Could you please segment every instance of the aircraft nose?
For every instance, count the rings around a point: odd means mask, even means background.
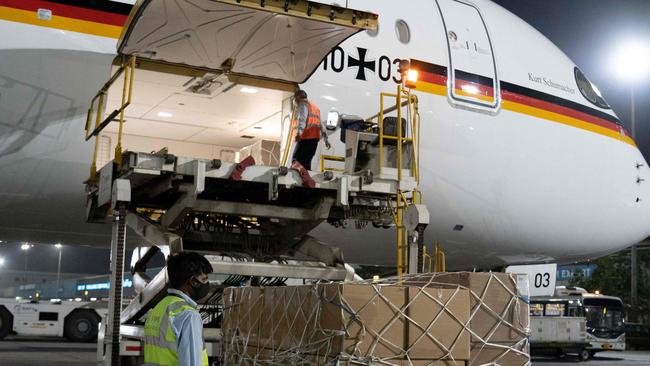
[[[640,151],[637,149],[635,152],[635,163],[636,174],[634,178],[636,187],[636,195],[634,205],[640,207],[642,211],[637,213],[637,218],[640,222],[640,226],[643,230],[645,235],[650,235],[650,167]]]

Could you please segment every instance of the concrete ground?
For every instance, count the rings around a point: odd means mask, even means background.
[[[0,365],[5,366],[96,366],[96,343],[75,343],[69,342],[63,339],[51,338],[29,338],[23,337],[19,338],[10,336],[0,342]]]
[[[573,364],[583,366],[638,366],[642,365],[646,366],[650,366],[650,351],[628,351],[624,352],[605,352],[597,353],[591,361],[584,362],[580,362],[576,356],[568,355],[563,359],[548,358],[540,357],[534,357],[532,364],[542,366],[567,366]]]
[[[63,340],[49,338],[23,338],[9,337],[3,341],[0,341],[0,365],[5,366],[96,366],[96,345],[92,343],[74,343]],[[573,364],[581,366],[633,366],[650,365],[650,351],[628,351],[623,353],[615,352],[607,352],[599,353],[591,360],[587,362],[581,362],[575,357],[570,355],[561,360],[551,358],[535,357],[532,362],[533,366],[565,366]]]

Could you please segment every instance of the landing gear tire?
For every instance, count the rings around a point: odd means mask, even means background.
[[[82,310],[83,311],[74,311],[66,318],[64,328],[65,336],[70,340],[76,342],[87,342],[96,341],[98,332],[98,326],[99,320],[97,316],[94,312]]]
[[[10,312],[3,307],[0,306],[0,340],[4,339],[8,335],[12,332],[13,326],[13,318]]]
[[[580,351],[578,355],[581,362],[582,361],[588,361],[593,355],[594,354],[590,351],[586,349],[584,349]]]

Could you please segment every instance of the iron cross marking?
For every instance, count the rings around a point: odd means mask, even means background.
[[[358,71],[355,79],[367,81],[366,77],[365,70],[368,69],[375,72],[376,65],[375,61],[366,61],[367,49],[358,47],[357,48],[359,58],[357,59],[353,58],[352,56],[348,55],[348,67],[357,67]]]

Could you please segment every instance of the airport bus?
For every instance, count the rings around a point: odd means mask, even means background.
[[[555,296],[531,298],[530,310],[531,322],[538,317],[573,318],[585,318],[585,339],[588,344],[584,349],[584,353],[578,353],[583,359],[592,357],[598,351],[625,351],[625,345],[624,308],[622,300],[616,297],[590,293],[580,287],[558,287],[555,292]],[[531,337],[531,347],[535,347],[534,333]]]

